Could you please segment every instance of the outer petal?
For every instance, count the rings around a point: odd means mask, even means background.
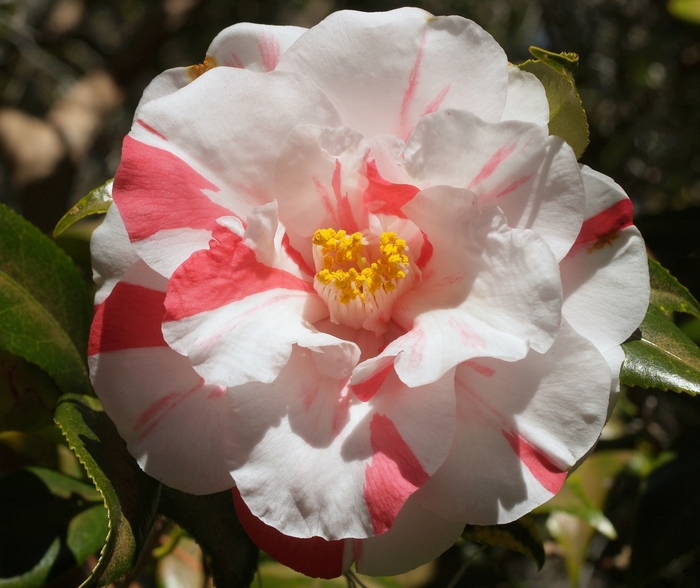
[[[133,118],[134,122],[138,119],[141,108],[147,103],[153,100],[169,95],[186,86],[192,81],[192,77],[188,72],[190,68],[184,67],[178,67],[169,69],[155,77],[145,89],[138,104]]]
[[[366,363],[379,363],[389,356],[397,356],[395,366],[400,378],[409,385],[423,384],[434,380],[459,363],[473,357],[490,356],[512,361],[524,357],[530,347],[539,351],[547,350],[558,333],[561,305],[561,289],[557,264],[546,244],[533,232],[510,229],[497,207],[486,207],[480,215],[474,197],[464,190],[436,187],[421,192],[403,208],[406,214],[427,236],[433,247],[433,254],[423,270],[423,279],[395,303],[392,317],[409,332],[392,342],[377,358]],[[353,383],[361,379],[358,373]]]
[[[528,122],[512,120],[496,123],[488,123],[469,113],[445,110],[423,118],[405,148],[406,171],[413,179],[413,183],[423,188],[439,185],[467,188],[477,194],[482,204],[495,203],[504,211],[511,227],[534,229],[546,240],[559,260],[565,256],[578,234],[585,206],[584,190],[575,156],[569,146],[557,137],[549,137],[543,128]]]
[[[599,350],[605,351],[622,343],[636,329],[643,319],[649,302],[648,266],[644,243],[638,230],[632,224],[632,203],[621,188],[609,178],[584,166],[582,171],[586,192],[586,218],[577,239],[566,258],[560,264],[565,300],[563,314],[576,330],[594,343]]]
[[[501,121],[510,120],[516,120],[530,122],[543,126],[548,125],[550,113],[546,93],[540,81],[531,73],[523,71],[515,65],[508,64],[508,87],[506,104],[501,117]]]
[[[207,51],[207,55],[215,59],[217,65],[249,69],[253,71],[268,72],[275,69],[282,55],[307,29],[291,26],[275,26],[247,23],[237,23],[223,30],[214,38]]]
[[[509,522],[523,515],[548,499],[559,490],[566,477],[566,470],[592,447],[599,435],[607,415],[610,375],[605,359],[591,344],[564,322],[559,336],[549,351],[544,354],[533,352],[519,362],[503,362],[491,359],[479,359],[460,365],[457,370],[458,414],[457,429],[451,453],[441,468],[415,498],[441,516],[481,525]]]
[[[232,408],[230,427],[237,433],[231,439],[235,456],[231,472],[244,501],[255,516],[286,535],[300,538],[321,537],[328,540],[369,537],[387,531],[410,495],[423,485],[442,462],[451,444],[454,416],[454,386],[452,373],[428,388],[407,388],[394,376],[389,376],[371,402],[360,403],[345,388],[346,381],[319,375],[308,351],[296,348],[276,382],[267,385],[249,384],[231,390]]]
[[[108,298],[97,306],[90,339],[89,364],[93,385],[110,418],[114,421],[131,454],[135,456],[145,472],[171,486],[190,493],[201,494],[217,492],[231,487],[234,483],[228,472],[225,445],[227,421],[224,388],[206,383],[191,367],[187,359],[167,347],[160,330],[165,292],[148,286],[158,282],[164,289],[164,279],[148,268],[136,264],[114,288]]]
[[[359,357],[359,350],[355,345],[315,331],[311,324],[327,316],[327,309],[313,289],[312,284],[301,276],[298,267],[296,274],[279,266],[296,267],[281,248],[276,213],[269,223],[261,219],[275,209],[261,207],[249,215],[249,229],[242,236],[223,225],[216,229],[209,249],[194,253],[174,274],[169,282],[163,333],[171,347],[189,358],[194,368],[208,381],[227,386],[236,386],[249,382],[273,382],[289,359],[293,344],[299,343],[307,347],[325,348],[328,354],[335,345],[334,360],[344,364],[344,372],[349,373]],[[268,264],[261,262],[258,253],[268,258]],[[273,257],[285,258],[279,264]]]
[[[320,538],[298,539],[283,534],[254,517],[241,498],[239,492],[234,488],[233,497],[239,519],[254,542],[264,551],[283,564],[312,577],[333,578],[348,570],[354,559],[359,573],[374,575],[393,575],[405,572],[430,561],[452,546],[463,531],[464,524],[456,521],[443,519],[421,506],[413,497],[409,499],[397,518],[394,527],[382,535],[364,540],[354,539],[327,541]]]
[[[504,106],[507,90],[507,63],[505,55],[494,39],[474,23],[460,17],[435,17],[417,8],[405,8],[385,13],[336,12],[303,35],[281,58],[278,70],[301,72],[315,81],[337,106],[346,125],[360,132],[367,138],[384,133],[407,139],[421,116],[442,108],[455,108],[468,110],[487,120],[499,120]]]

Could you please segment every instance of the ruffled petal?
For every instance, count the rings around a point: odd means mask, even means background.
[[[278,379],[269,385],[249,384],[231,390],[232,407],[230,427],[237,432],[230,440],[235,457],[231,472],[243,499],[255,516],[286,535],[300,538],[321,537],[328,540],[369,537],[386,532],[411,494],[421,487],[441,464],[449,449],[454,428],[454,386],[452,373],[428,388],[406,388],[395,376],[389,376],[371,402],[358,402],[346,387],[347,382],[319,374],[309,351],[296,347]]]
[[[482,357],[461,365],[457,369],[456,382],[458,399],[455,441],[447,460],[416,497],[421,503],[441,516],[479,525],[507,523],[520,517],[548,499],[559,490],[566,477],[566,471],[594,445],[604,424],[609,398],[610,374],[606,361],[594,347],[564,322],[559,336],[548,352],[541,354],[532,351],[523,361],[509,363]]]
[[[289,359],[293,344],[303,342],[304,346],[323,348],[339,345],[343,350],[334,356],[336,361],[356,362],[360,355],[355,345],[315,331],[311,325],[328,315],[327,308],[284,250],[274,205],[269,205],[254,210],[249,217],[249,228],[241,235],[235,231],[236,225],[218,226],[214,231],[209,249],[196,252],[178,268],[169,281],[163,332],[170,346],[190,359],[195,370],[208,381],[229,387],[251,382],[273,382]],[[269,265],[261,262],[256,253],[268,258]],[[348,372],[354,367],[352,363],[344,368]]]
[[[216,65],[248,69],[253,71],[268,72],[275,70],[282,54],[308,29],[294,26],[274,26],[249,23],[237,23],[223,30],[214,38],[207,51],[207,55],[215,59]]]
[[[508,79],[506,56],[493,38],[474,23],[460,17],[435,17],[420,9],[403,8],[385,13],[336,12],[303,35],[281,58],[278,70],[300,72],[312,79],[325,92],[340,111],[344,124],[360,132],[368,139],[379,134],[389,134],[407,140],[420,117],[443,108],[452,108],[468,110],[487,120],[499,120],[505,104]]]
[[[169,69],[155,77],[145,89],[138,104],[133,118],[134,122],[138,119],[141,108],[150,101],[169,95],[184,87],[190,83],[192,79],[187,67],[179,67]]]
[[[586,190],[586,217],[578,237],[567,256],[560,264],[564,296],[563,314],[575,329],[594,343],[599,350],[605,351],[624,342],[644,318],[649,302],[648,262],[643,240],[637,228],[632,225],[632,203],[621,188],[608,177],[583,166],[581,170]]]
[[[160,327],[164,311],[165,291],[147,287],[164,279],[152,270],[136,264],[113,289],[105,301],[98,305],[91,332],[88,361],[94,388],[106,410],[128,447],[146,473],[170,486],[189,493],[206,494],[228,489],[234,484],[228,470],[225,450],[227,431],[226,404],[223,399],[225,388],[206,383],[191,367],[187,359],[170,349],[163,339]]]
[[[508,86],[506,104],[501,117],[501,121],[510,120],[516,120],[535,123],[541,126],[548,126],[550,114],[548,100],[542,83],[533,74],[524,71],[515,65],[508,63]]]
[[[445,110],[423,118],[406,146],[405,155],[405,170],[416,185],[423,188],[438,185],[466,188],[478,195],[480,204],[495,203],[502,209],[511,227],[532,229],[540,234],[550,246],[559,261],[565,256],[576,238],[583,218],[585,202],[583,185],[574,153],[564,141],[557,137],[547,136],[546,130],[529,122],[514,120],[496,123],[488,123],[467,112]]]
[[[487,356],[513,361],[523,358],[531,348],[544,353],[552,343],[559,329],[562,298],[558,266],[548,246],[534,232],[509,228],[497,207],[487,207],[480,213],[474,196],[463,190],[437,186],[421,192],[403,208],[407,215],[425,233],[433,248],[433,254],[423,270],[422,281],[395,302],[393,319],[408,331],[394,341],[372,362],[382,362],[386,356],[396,356],[395,368],[401,379],[409,385],[419,385],[433,381],[458,363],[474,357]]]

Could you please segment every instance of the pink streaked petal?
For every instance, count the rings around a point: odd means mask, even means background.
[[[478,196],[482,205],[497,200],[515,190],[533,179],[541,165],[545,155],[546,130],[534,124],[517,121],[489,123],[466,111],[444,110],[422,118],[405,149],[406,171],[421,188],[439,185],[447,185],[470,190]]]
[[[507,61],[501,49],[490,36],[470,21],[457,17],[435,17],[417,8],[404,8],[384,13],[337,12],[331,15],[300,38],[282,57],[278,69],[301,72],[313,79],[338,107],[345,124],[359,131],[368,139],[382,133],[406,139],[420,118],[435,109],[454,108],[468,110],[487,120],[498,120],[505,104],[507,81]],[[368,63],[372,66],[373,83],[367,84]]]
[[[231,424],[238,432],[237,458],[232,465],[232,475],[246,503],[256,517],[287,535],[335,540],[352,537],[368,537],[389,527],[405,501],[440,465],[449,448],[454,424],[454,379],[447,377],[429,388],[409,389],[390,375],[370,402],[358,402],[343,382],[320,375],[308,350],[296,348],[277,381],[265,387],[248,384],[232,391],[234,419]]]
[[[308,238],[319,228],[331,227],[345,230],[351,233],[367,227],[367,213],[362,199],[367,185],[365,162],[370,147],[359,134],[348,128],[325,128],[309,125],[296,127],[287,139],[281,149],[275,177],[275,194],[278,202],[281,220],[289,230],[292,243],[299,242],[299,237]]]
[[[218,188],[217,192],[206,191],[213,201],[244,219],[253,208],[274,200],[274,171],[278,161],[281,146],[294,128],[306,124],[335,127],[341,124],[340,117],[328,99],[314,83],[301,75],[276,72],[263,73],[232,67],[214,67],[177,92],[145,104],[138,115],[141,121],[168,139],[166,143],[137,124],[132,129],[132,135],[142,141],[159,146],[173,154]],[[232,116],[232,111],[245,112],[247,116]]]
[[[457,368],[456,382],[458,407],[457,431],[450,455],[419,495],[421,502],[439,515],[481,525],[509,522],[542,503],[558,491],[566,476],[566,471],[591,449],[597,439],[606,419],[610,386],[610,374],[606,361],[593,345],[564,321],[556,341],[545,354],[531,352],[522,361],[508,362],[487,358],[478,359],[479,370],[464,364]]]
[[[195,252],[175,271],[168,284],[168,296],[166,302],[166,321],[177,321],[207,311],[213,310],[234,302],[242,300],[254,294],[275,289],[290,290],[316,295],[312,284],[286,271],[271,267],[259,262],[254,251],[245,243],[243,238],[225,227],[216,225],[208,249]]]
[[[631,226],[631,204],[623,190],[608,177],[582,165],[581,169],[586,195],[586,218],[579,237],[571,252],[560,264],[565,299],[563,313],[576,330],[588,338],[603,352],[622,343],[636,329],[646,313],[649,298],[648,265],[644,243],[636,227]]]
[[[95,307],[95,315],[91,328],[88,355],[95,355],[101,353],[126,349],[166,346],[161,330],[161,324],[165,310],[164,306],[165,292],[152,290],[141,286],[121,282],[116,285],[107,299]]]
[[[302,539],[288,536],[269,526],[253,515],[241,497],[237,488],[232,488],[232,494],[234,503],[239,520],[254,543],[278,562],[306,575],[311,577],[328,579],[340,576],[349,568],[352,562],[352,540],[344,540],[328,541],[318,537],[306,538]],[[351,553],[346,557],[349,545]]]
[[[227,467],[226,445],[228,404],[223,390],[216,386],[207,384],[192,369],[187,359],[163,346],[103,352],[89,357],[92,382],[98,396],[128,447],[146,473],[171,487],[193,494],[207,494],[228,489],[234,484]]]
[[[289,26],[273,26],[248,23],[238,23],[221,31],[213,40],[207,51],[207,55],[214,57],[218,65],[223,66],[242,68],[260,72],[267,72],[275,69],[281,55],[307,30],[301,27]]]
[[[419,192],[419,188],[409,184],[393,184],[380,176],[375,160],[369,160],[367,163],[367,173],[368,185],[364,195],[364,200],[370,212],[378,214],[385,214],[394,215],[400,217],[404,216],[400,209]]]
[[[431,561],[452,546],[463,532],[465,523],[439,517],[421,505],[415,497],[411,497],[402,508],[391,529],[380,536],[362,540],[356,555],[356,568],[359,573],[371,575],[392,575],[404,573]]]
[[[512,361],[522,358],[530,347],[543,352],[551,345],[559,328],[562,299],[559,269],[549,247],[534,232],[508,228],[500,209],[486,206],[480,213],[473,195],[466,191],[445,187],[436,187],[422,191],[403,208],[407,216],[426,233],[435,252],[423,269],[422,280],[397,301],[393,309],[393,319],[409,332],[392,342],[382,354],[397,356],[396,370],[402,380],[410,385],[425,384],[459,363],[480,356],[490,356]]]
[[[177,156],[167,151],[146,144],[127,136],[124,140],[121,164],[116,175],[113,190],[113,196],[132,242],[144,240],[164,229],[201,229],[212,230],[216,225],[216,219],[221,216],[231,215],[231,211],[213,202],[204,194],[203,190],[219,191],[218,187],[208,181]]]
[[[399,512],[409,497],[430,478],[401,436],[393,422],[385,416],[375,413],[370,423],[370,441],[373,452],[373,457],[366,467],[365,472],[364,497],[367,504],[374,532],[378,536],[390,529]]]

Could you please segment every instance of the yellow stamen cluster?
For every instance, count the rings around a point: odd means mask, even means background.
[[[409,262],[409,257],[404,253],[407,243],[393,232],[383,232],[380,238],[379,256],[376,261],[369,263],[363,255],[365,244],[363,237],[359,232],[349,235],[343,230],[336,231],[330,228],[316,230],[313,239],[314,245],[320,247],[323,258],[323,268],[315,275],[322,285],[333,285],[339,293],[338,301],[344,305],[359,297],[364,304],[366,294],[373,294],[382,287],[387,293],[397,289],[397,282],[406,277],[405,269]]]

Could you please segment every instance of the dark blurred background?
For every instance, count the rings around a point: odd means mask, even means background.
[[[114,175],[120,159],[121,139],[129,131],[132,113],[146,84],[163,69],[202,62],[211,39],[225,26],[241,21],[311,26],[333,11],[346,8],[372,11],[394,9],[403,3],[386,0],[292,0],[0,0],[0,199],[48,233],[71,204]],[[698,296],[700,292],[700,0],[672,0],[671,11],[665,0],[427,0],[415,4],[435,14],[460,14],[476,21],[496,38],[513,62],[526,61],[530,44],[554,51],[574,51],[581,56],[575,75],[590,126],[591,142],[581,161],[613,177],[634,200],[636,219],[651,252]],[[652,459],[669,449],[694,459],[700,446],[698,399],[656,391],[628,390],[624,393],[618,433],[600,444],[602,448],[640,450]],[[558,547],[550,542],[548,564],[539,575],[525,559],[494,548],[481,553],[467,573],[452,585],[465,560],[464,545],[445,554],[431,586],[568,586],[562,558],[556,559]],[[606,513],[618,529],[619,539],[610,542],[597,535],[586,544],[587,586],[624,586],[637,504],[645,497],[639,475],[618,475],[606,503]],[[668,502],[677,498],[679,508],[694,499],[694,509],[676,521],[676,529],[659,527],[661,533],[692,529],[687,551],[651,585],[700,587],[700,480],[697,465],[679,477],[688,484],[670,488]]]

